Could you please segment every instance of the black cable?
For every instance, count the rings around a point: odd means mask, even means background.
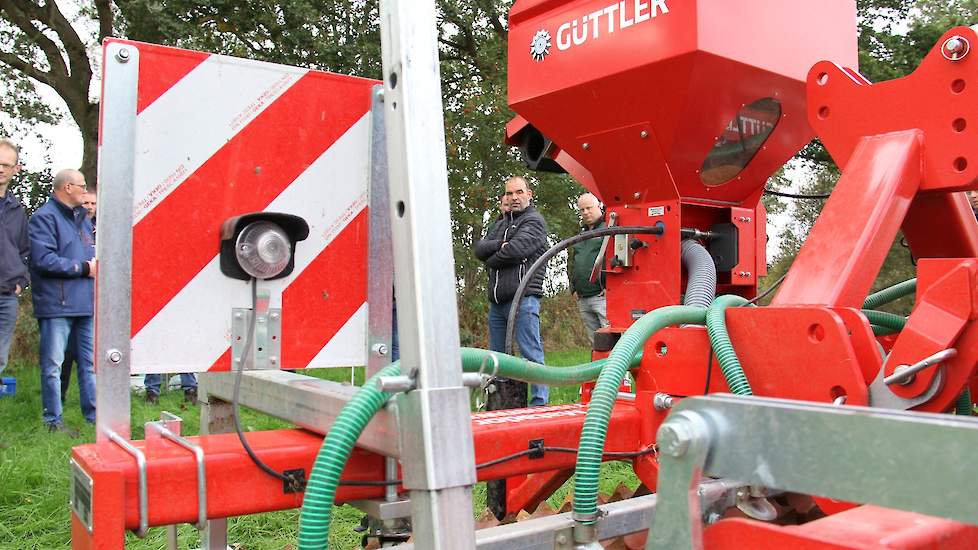
[[[754,298],[748,300],[747,304],[754,304],[768,295],[776,289],[784,280],[786,278],[787,272],[786,272],[760,294]]]
[[[243,432],[240,420],[239,409],[239,399],[241,382],[246,364],[250,354],[255,328],[257,316],[257,279],[252,278],[252,316],[245,342],[244,348],[236,375],[232,400],[232,414],[234,426],[240,442],[248,455],[258,468],[270,476],[282,481],[288,492],[302,492],[305,487],[305,481],[300,474],[290,474],[280,473],[273,469],[260,459],[250,446]]]
[[[782,192],[767,188],[764,188],[764,194],[765,194],[786,198],[799,199],[826,199],[830,197],[830,194],[813,194],[811,195],[797,194]]]
[[[712,361],[714,353],[713,354],[712,345],[709,350],[708,360],[706,374],[706,381],[704,390],[703,395],[708,395],[711,381],[712,367]]]
[[[477,470],[494,466],[533,454],[544,452],[578,453],[580,449],[568,447],[546,447],[530,448],[476,465]],[[602,457],[615,460],[620,459],[635,458],[656,453],[657,449],[654,445],[639,451],[615,452],[604,452]],[[385,480],[381,481],[361,480],[347,480],[338,482],[340,486],[367,486],[367,487],[400,485],[402,480]]]
[[[513,342],[517,316],[519,312],[519,305],[522,298],[533,277],[541,267],[546,265],[550,258],[572,245],[585,240],[620,234],[643,234],[662,235],[666,229],[663,223],[659,222],[653,226],[622,226],[608,227],[584,232],[561,241],[549,249],[534,262],[523,276],[511,302],[507,323],[504,352],[513,356]]]

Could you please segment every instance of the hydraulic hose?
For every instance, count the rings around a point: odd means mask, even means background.
[[[897,314],[869,309],[863,309],[862,312],[867,318],[871,324],[875,327],[880,327],[879,331],[883,334],[890,334],[898,332],[902,330],[906,324],[907,318]],[[874,327],[874,334],[878,332]]]
[[[352,450],[362,431],[392,394],[380,391],[377,381],[380,376],[394,376],[400,373],[400,362],[395,362],[379,371],[367,381],[340,412],[325,438],[315,461],[307,484],[300,515],[299,550],[327,550],[333,503],[342,471]]]
[[[641,317],[624,333],[609,355],[594,387],[582,430],[575,470],[576,475],[573,504],[573,517],[579,524],[593,524],[597,519],[597,501],[599,474],[605,443],[608,425],[620,385],[636,354],[650,337],[664,327],[681,324],[704,324],[706,317],[706,309],[687,306],[667,306],[655,310]]]
[[[653,226],[622,226],[610,227],[584,232],[561,241],[549,249],[534,262],[523,276],[511,302],[515,307],[511,307],[508,316],[504,351],[509,355],[513,355],[513,343],[517,316],[519,312],[519,304],[535,273],[549,261],[552,257],[569,247],[580,242],[591,239],[622,234],[643,234],[662,235],[666,229],[663,223],[659,222]]]
[[[712,348],[717,357],[721,371],[731,392],[737,395],[753,395],[752,390],[734,349],[728,333],[725,321],[725,311],[730,307],[739,307],[749,303],[747,299],[736,295],[724,295],[717,298],[709,308],[706,317],[706,325]]]
[[[299,550],[326,549],[332,516],[332,507],[342,471],[356,442],[370,420],[390,398],[391,394],[380,391],[376,380],[381,376],[394,376],[400,374],[400,362],[394,362],[367,380],[336,418],[321,446],[308,481],[300,515]],[[603,359],[569,367],[552,367],[531,362],[526,359],[480,349],[461,348],[462,369],[466,372],[483,372],[522,380],[527,382],[554,385],[568,385],[591,381],[598,377],[608,359]],[[642,353],[636,353],[629,359],[627,368],[637,368],[641,361]]]
[[[717,278],[715,262],[707,250],[698,242],[692,239],[684,239],[681,243],[681,262],[687,273],[687,285],[683,300],[683,305],[707,308],[712,304],[716,294]]]
[[[865,300],[862,306],[863,309],[875,309],[885,304],[893,301],[915,292],[917,279],[913,278],[881,290],[868,296]]]

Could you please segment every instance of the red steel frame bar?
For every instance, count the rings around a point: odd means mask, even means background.
[[[89,533],[72,512],[72,539],[75,550],[123,548],[125,531],[139,526],[137,469],[134,458],[114,443],[103,442],[74,447],[72,457],[93,480],[93,533]],[[240,445],[235,433],[186,438],[204,449],[207,479],[207,513],[209,518],[220,518],[301,507],[303,493],[283,493],[282,483],[259,471]],[[542,440],[546,447],[577,448],[586,410],[585,405],[560,405],[556,406],[473,414],[472,427],[477,463],[483,463],[527,450],[531,440]],[[177,445],[168,443],[149,445],[144,441],[132,441],[133,445],[146,453],[149,526],[194,522],[197,518],[196,465],[193,456]],[[303,430],[276,430],[248,433],[249,443],[267,464],[278,471],[302,468],[309,472],[322,443],[322,436]],[[539,458],[521,457],[478,470],[478,479],[482,481],[556,470],[573,470],[577,455],[569,452],[546,452]],[[640,412],[632,403],[622,401],[615,407],[606,445],[606,452],[635,452],[644,449],[639,437]],[[384,480],[384,456],[356,449],[344,469],[343,481]],[[384,487],[340,486],[335,502],[384,497]],[[540,491],[527,490],[525,498],[532,500]]]

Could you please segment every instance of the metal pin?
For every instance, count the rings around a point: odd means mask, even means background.
[[[955,348],[948,348],[932,355],[912,365],[900,365],[896,367],[893,374],[884,378],[884,384],[889,385],[895,384],[902,385],[906,385],[912,383],[915,377],[915,374],[929,367],[937,365],[956,356],[957,352]]]
[[[121,48],[116,54],[117,60],[122,63],[127,63],[130,58],[130,51],[126,48]]]

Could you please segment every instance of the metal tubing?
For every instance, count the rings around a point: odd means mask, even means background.
[[[106,433],[108,439],[120,447],[135,458],[137,464],[139,495],[139,527],[135,534],[140,538],[144,538],[148,531],[148,507],[147,476],[146,469],[147,465],[144,453],[118,434],[110,431]]]
[[[887,385],[908,383],[912,381],[916,373],[932,366],[938,365],[943,362],[956,356],[958,351],[954,348],[949,348],[936,353],[912,365],[907,366],[903,365],[898,366],[893,374],[884,378],[884,383]]]
[[[188,450],[194,455],[197,467],[198,522],[194,525],[198,530],[202,530],[206,527],[207,517],[206,472],[205,463],[205,458],[203,450],[200,446],[192,443],[182,437],[159,425],[154,423],[160,431],[160,434],[165,438]]]
[[[356,387],[284,371],[250,371],[242,374],[239,404],[288,421],[308,430],[323,434],[331,427],[336,417],[357,391]],[[369,423],[358,441],[358,447],[395,458],[400,455],[396,439],[397,428],[393,415],[386,410],[380,410]],[[201,379],[208,395],[229,402],[233,393],[235,373],[209,373]]]
[[[133,181],[134,177],[137,85],[140,61],[139,50],[126,44],[110,43],[105,46],[103,100],[101,105],[102,127],[102,141],[99,153],[100,176],[99,220],[103,226],[113,228],[100,234],[96,244],[96,256],[101,266],[97,271],[95,326],[95,367],[98,373],[96,389],[97,419],[97,441],[109,440],[108,434],[114,433],[125,439],[130,436],[130,397],[132,253]]]
[[[382,0],[380,4],[385,122],[387,137],[396,292],[398,299],[398,326],[402,372],[417,381],[418,389],[398,396],[398,423],[404,484],[411,492],[414,537],[420,547],[441,550],[471,548],[474,544],[474,525],[471,514],[471,487],[476,481],[468,392],[461,384],[458,326],[443,114],[439,74],[437,13],[434,0]]]
[[[367,379],[391,362],[392,344],[393,272],[393,254],[391,238],[390,194],[388,176],[388,165],[384,110],[383,87],[378,85],[373,88],[371,108],[370,151],[368,270],[367,294],[368,312],[367,356],[365,379]]]

